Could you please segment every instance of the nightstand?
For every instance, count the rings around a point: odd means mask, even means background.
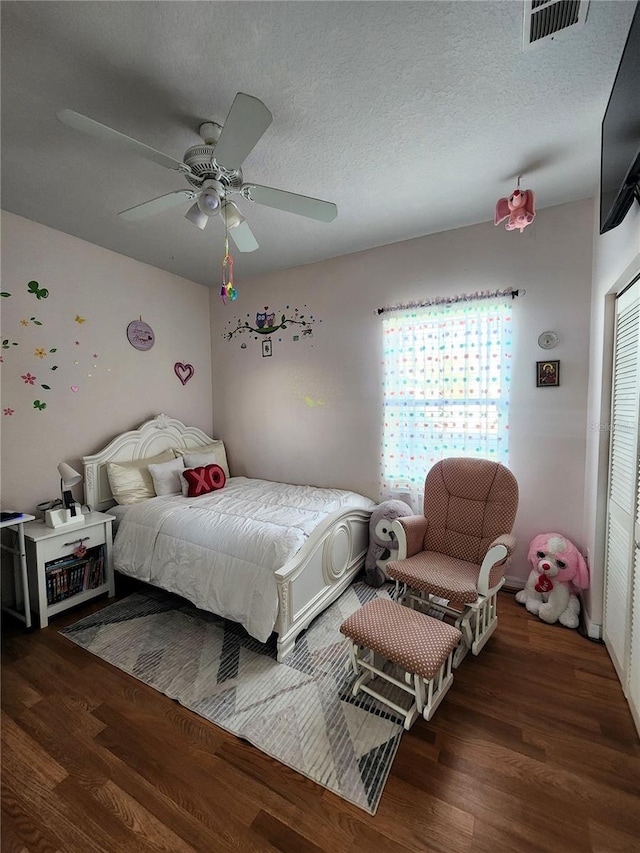
[[[112,597],[115,593],[115,588],[112,555],[112,523],[115,517],[98,511],[86,514],[84,525],[70,529],[49,527],[39,520],[24,524],[24,528],[31,607],[38,613],[40,628],[47,627],[49,618],[69,608],[105,593]],[[77,554],[79,546],[84,546],[84,553]]]

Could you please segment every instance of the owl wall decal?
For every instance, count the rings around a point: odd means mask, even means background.
[[[266,320],[267,316],[265,312],[258,312],[256,315],[256,324],[258,328],[263,328],[266,324]]]

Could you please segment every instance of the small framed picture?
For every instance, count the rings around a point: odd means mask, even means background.
[[[262,341],[262,357],[268,357],[272,356],[272,342],[270,338],[269,338]]]
[[[536,387],[555,387],[559,386],[560,360],[548,361],[536,361]]]

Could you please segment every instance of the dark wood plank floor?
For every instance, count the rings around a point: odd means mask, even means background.
[[[61,615],[46,630],[27,633],[8,617],[3,624],[2,727],[2,851],[206,851],[210,853],[328,853],[426,851],[616,853],[640,851],[640,746],[631,716],[605,648],[566,628],[546,625],[525,612],[508,592],[500,594],[498,631],[478,658],[468,657],[456,671],[454,685],[430,724],[420,720],[403,738],[376,816],[372,817],[59,636],[58,629],[105,604],[106,600]]]

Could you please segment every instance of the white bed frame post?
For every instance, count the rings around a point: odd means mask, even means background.
[[[368,550],[370,510],[350,509],[328,517],[294,558],[274,573],[278,587],[279,607],[278,621],[276,625],[278,661],[283,661],[293,648],[298,635],[347,588],[363,565]]]

